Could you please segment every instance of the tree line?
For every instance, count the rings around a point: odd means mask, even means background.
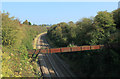
[[[56,45],[61,47],[66,46],[70,45],[68,44],[81,45],[92,45],[103,44],[107,44],[115,42],[119,42],[118,39],[119,38],[118,34],[120,27],[120,23],[119,25],[120,19],[117,17],[120,17],[119,13],[118,13],[120,10],[119,8],[118,10],[114,10],[113,12],[102,11],[98,12],[96,16],[95,17],[87,18],[83,18],[79,21],[78,21],[75,23],[74,23],[71,21],[68,23],[63,22],[56,24],[52,26],[51,27],[48,31],[48,35],[51,40],[53,40],[53,41]]]
[[[32,25],[30,21],[29,23],[28,20],[26,20],[22,23],[26,25],[36,26],[42,26],[43,27],[52,26],[52,24],[39,24],[41,25],[34,24]]]
[[[67,53],[57,54],[66,61],[70,66],[72,71],[76,73],[76,75],[80,76],[81,77],[119,77],[120,65],[120,56],[119,52],[120,44],[120,9],[117,9],[111,12],[103,11],[99,11],[95,17],[85,18],[83,18],[75,23],[71,21],[68,23],[63,22],[56,24],[52,25],[49,29],[47,35],[51,41],[51,42],[55,44],[56,47],[71,47],[75,46],[92,45],[100,45],[98,44],[106,45],[107,47],[103,49],[99,50],[89,51],[75,52],[71,53]]]

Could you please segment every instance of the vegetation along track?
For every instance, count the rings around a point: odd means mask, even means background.
[[[41,69],[43,76],[43,77],[47,77],[51,78],[51,79],[55,77],[60,78],[64,78],[62,77],[67,78],[71,78],[71,79],[76,76],[70,71],[70,70],[68,65],[55,54],[39,54],[38,56],[40,64]],[[37,43],[37,49],[50,48],[50,47],[46,39],[45,40],[46,33],[43,34],[38,38]]]

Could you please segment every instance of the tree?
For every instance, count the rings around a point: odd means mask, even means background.
[[[93,32],[93,24],[92,26],[93,22],[92,24],[93,20],[89,18],[84,18],[80,20],[81,21],[76,22],[77,27],[76,30],[76,35],[77,33],[76,37],[77,35],[76,39],[76,43],[79,45],[83,45],[87,44],[88,45],[91,39],[91,34],[90,34],[92,30]]]
[[[118,44],[118,47],[120,46],[120,8],[116,10],[115,10],[112,12],[114,21],[115,25],[116,23],[116,27],[117,29],[116,34],[113,35],[114,40],[115,38],[114,42],[117,46]],[[118,49],[120,48],[115,47],[117,49]]]
[[[93,34],[94,38],[93,36],[94,40],[98,41],[96,43],[104,44],[109,43],[110,38],[111,34],[113,34],[115,31],[116,30],[113,18],[112,14],[106,11],[99,11],[101,12],[97,12],[99,13],[95,16],[94,25],[96,29]]]
[[[26,20],[22,23],[28,25],[31,25],[31,22],[28,22],[28,20]]]
[[[74,22],[71,21],[67,24],[71,27],[76,27],[76,23],[75,25]]]
[[[98,12],[98,13],[95,17],[95,23],[96,23],[98,27],[102,27],[104,29],[111,28],[109,27],[114,27],[115,26],[112,14],[106,11],[102,11]]]
[[[31,22],[28,22],[29,25],[31,25]]]
[[[17,37],[18,39],[18,34],[20,34],[21,30],[20,32],[19,21],[14,19],[14,17],[9,18],[9,13],[2,13],[2,44],[3,46],[7,46],[8,44],[8,46],[13,45],[21,38],[20,36],[18,40]]]
[[[76,38],[76,24],[74,24],[71,20],[68,24],[70,28],[68,34],[68,40],[70,44],[74,43]]]
[[[29,25],[28,21],[26,20],[22,23],[28,25]]]
[[[120,8],[116,10],[115,10],[112,12],[114,21],[115,25],[116,23],[116,28],[120,29]]]
[[[35,24],[33,24],[33,26],[38,26]]]

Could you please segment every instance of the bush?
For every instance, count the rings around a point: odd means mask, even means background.
[[[28,57],[28,53],[27,49],[33,49],[32,45],[33,41],[33,40],[37,34],[41,33],[42,32],[46,31],[46,27],[35,26],[20,24],[19,20],[15,19],[13,18],[15,17],[9,17],[9,13],[2,13],[2,39],[3,37],[2,42],[2,63],[3,61],[2,66],[2,77],[38,77],[39,75],[38,73],[37,62],[32,61],[32,59]]]

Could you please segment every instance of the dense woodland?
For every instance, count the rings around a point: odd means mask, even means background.
[[[42,32],[46,31],[46,28],[45,27],[41,27],[36,25],[36,26],[30,24],[32,23],[24,21],[22,25],[19,20],[14,18],[15,17],[9,17],[9,13],[3,13],[1,14],[2,16],[2,77],[31,77],[29,76],[33,77],[37,77],[41,75],[40,74],[37,68],[38,68],[36,60],[33,61],[32,59],[28,57],[28,53],[27,49],[33,49],[32,44],[33,44],[33,40],[36,36],[37,35]]]
[[[68,23],[62,22],[51,26],[51,28],[49,29],[47,34],[52,43],[54,43],[54,46],[59,47],[66,47],[66,46],[70,47],[74,46],[93,45],[105,45],[105,48],[100,50],[89,51],[79,52],[67,53],[59,54],[66,62],[70,64],[71,68],[73,71],[74,72],[81,77],[119,77],[120,69],[120,52],[119,54],[120,48],[120,9],[118,9],[111,12],[103,11],[98,12],[96,16],[94,17],[87,18],[83,18],[75,23],[71,21]]]

